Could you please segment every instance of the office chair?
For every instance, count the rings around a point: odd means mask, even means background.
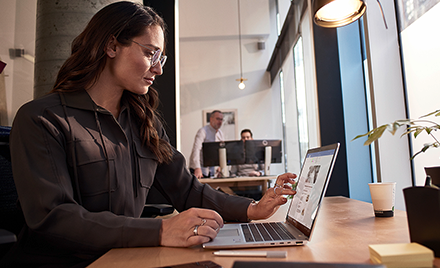
[[[18,205],[18,197],[13,179],[9,146],[9,139],[10,127],[0,126],[0,216],[0,258],[3,257],[16,240],[19,233],[24,224],[24,217],[21,210]]]
[[[174,208],[173,206],[169,204],[169,202],[160,192],[155,186],[154,184],[153,184],[148,194],[146,202],[141,217],[152,217],[163,216],[174,213]]]

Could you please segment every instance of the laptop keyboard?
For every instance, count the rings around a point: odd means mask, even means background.
[[[242,224],[241,227],[247,243],[248,242],[269,241],[288,240],[295,239],[295,237],[287,231],[287,229],[279,222],[271,222],[267,223],[254,223]]]

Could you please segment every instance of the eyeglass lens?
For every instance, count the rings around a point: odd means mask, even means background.
[[[166,62],[167,57],[166,55],[162,55],[162,51],[158,49],[159,50],[154,50],[143,45],[133,40],[129,40],[131,41],[142,47],[143,47],[151,51],[154,51],[153,57],[151,59],[151,67],[157,66],[155,65],[160,62],[162,68]]]
[[[159,64],[163,67],[166,61],[167,57],[168,56],[162,55],[162,51],[158,50],[157,50],[153,56],[151,63],[153,68],[159,61],[161,63]]]

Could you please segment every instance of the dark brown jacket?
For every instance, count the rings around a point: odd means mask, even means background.
[[[105,109],[96,106],[84,89],[73,93],[53,93],[23,105],[16,115],[10,136],[13,174],[27,226],[23,233],[13,255],[21,259],[31,256],[38,262],[63,262],[67,260],[88,259],[92,254],[96,256],[112,248],[148,246],[159,246],[159,236],[161,225],[161,219],[149,218],[140,218],[146,199],[153,184],[179,212],[192,207],[201,207],[213,209],[220,213],[225,220],[247,221],[246,212],[250,199],[226,195],[202,184],[188,172],[183,155],[176,150],[171,164],[158,164],[156,156],[140,142],[138,129],[127,108],[123,103],[120,115],[117,119]],[[161,138],[168,140],[164,130],[159,123],[157,129]]]

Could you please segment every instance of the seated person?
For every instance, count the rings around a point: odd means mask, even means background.
[[[61,67],[52,91],[44,97],[30,101],[21,107],[15,117],[10,136],[10,144],[13,175],[21,207],[26,221],[16,243],[11,250],[0,262],[0,267],[85,267],[112,248],[165,246],[174,247],[188,247],[208,242],[215,238],[225,221],[245,221],[269,218],[280,206],[288,201],[284,195],[296,194],[287,183],[293,183],[296,175],[287,173],[277,177],[277,184],[285,185],[281,193],[270,189],[258,203],[244,197],[227,195],[202,183],[187,169],[184,156],[171,146],[156,109],[159,103],[158,92],[151,87],[156,77],[162,74],[166,58],[164,54],[165,26],[163,19],[152,9],[133,2],[121,1],[108,5],[95,14],[82,33],[72,41],[71,55]],[[168,219],[140,217],[152,187],[157,188],[179,213]]]
[[[263,175],[263,169],[261,165],[262,164],[243,164],[241,165],[235,165],[231,166],[231,176],[259,176]],[[244,143],[247,140],[253,140],[253,135],[250,129],[243,129],[241,132],[241,139]]]

